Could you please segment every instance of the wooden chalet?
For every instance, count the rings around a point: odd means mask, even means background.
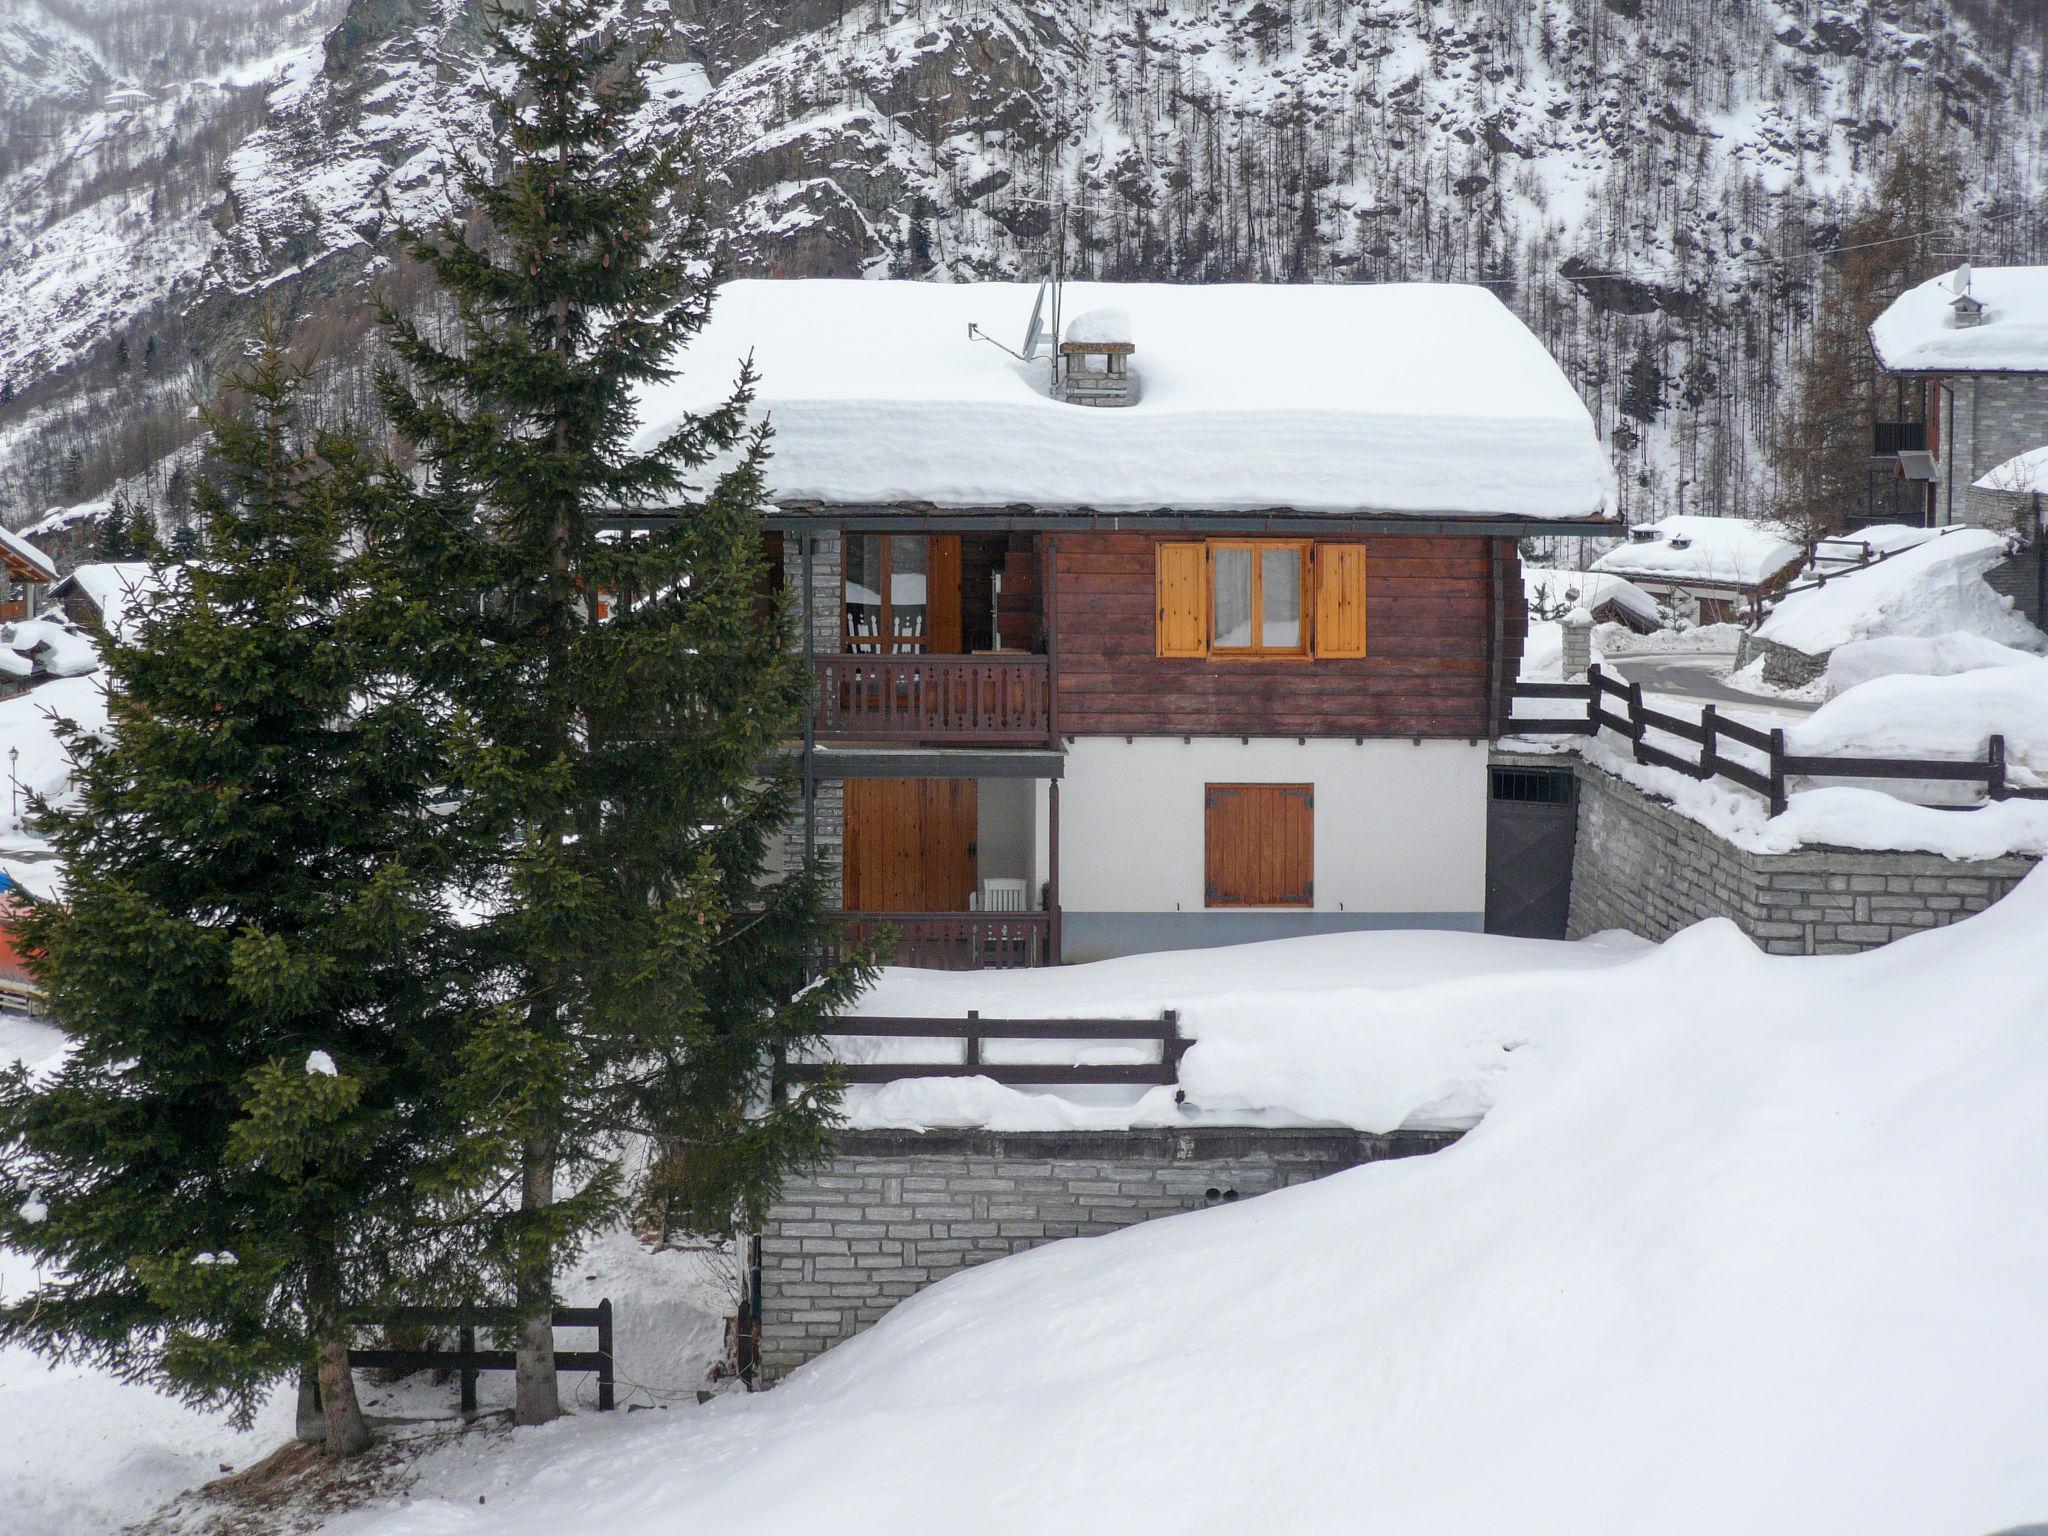
[[[56,568],[47,555],[19,535],[0,528],[0,622],[10,622],[35,617],[46,589],[57,580]]]
[[[717,398],[748,351],[762,373],[759,403],[775,426],[771,552],[796,595],[817,684],[801,755],[806,811],[788,846],[837,856],[849,923],[895,928],[901,964],[1024,965],[1372,926],[1479,927],[1484,904],[1489,741],[1500,733],[1526,624],[1516,541],[1532,531],[1613,532],[1608,463],[1578,396],[1531,334],[1483,289],[1450,286],[1190,287],[1073,284],[1064,296],[1073,345],[1020,359],[969,335],[969,324],[1021,334],[1034,294],[1021,286],[806,281],[730,283],[678,379],[642,402],[646,433]]]

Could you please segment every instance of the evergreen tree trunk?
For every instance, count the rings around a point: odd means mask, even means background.
[[[520,1318],[520,1334],[516,1349],[515,1424],[540,1425],[560,1416],[561,1408],[552,1329],[552,1276],[547,1262],[552,1245],[534,1240],[521,1256],[517,1302]],[[528,1140],[522,1150],[521,1213],[537,1218],[553,1203],[555,1160],[545,1141],[538,1138]]]
[[[327,1445],[330,1453],[338,1457],[353,1457],[369,1447],[371,1439],[349,1365],[347,1337],[344,1330],[321,1338],[317,1353],[317,1374]]]

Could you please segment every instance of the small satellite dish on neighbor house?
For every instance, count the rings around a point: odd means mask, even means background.
[[[986,341],[1022,361],[1029,362],[1034,358],[1051,333],[1046,320],[1047,299],[1052,286],[1050,278],[1040,283],[1021,349],[1013,350],[986,333],[976,323],[970,322],[968,328],[970,338]]]
[[[1043,280],[1038,290],[1020,355],[1027,361],[1036,356],[1039,345],[1046,337],[1045,310],[1050,287],[1050,280]]]

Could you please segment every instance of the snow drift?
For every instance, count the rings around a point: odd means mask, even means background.
[[[1503,1053],[1487,1119],[1454,1149],[1095,1239],[1062,1242],[946,1280],[768,1394],[621,1422],[580,1421],[460,1447],[427,1461],[409,1502],[336,1522],[337,1532],[639,1535],[742,1526],[766,1532],[1040,1531],[1566,1533],[1784,1531],[1809,1536],[1983,1535],[2048,1511],[2048,1318],[2039,1283],[2048,1266],[2048,1043],[2048,974],[2038,962],[2048,876],[2038,874],[1985,916],[1859,957],[1766,959],[1728,923],[1706,923],[1627,963],[1540,975],[1490,1002],[1513,1009],[1521,1043]],[[1415,985],[1408,1002],[1450,1027],[1474,999],[1450,979]]]
[[[1886,636],[1930,637],[1960,631],[2030,650],[2040,650],[2043,636],[1983,580],[1984,574],[2007,557],[2004,537],[1981,529],[1964,528],[1925,542],[1876,564],[1786,596],[1757,630],[1758,637],[1816,655],[1851,642]]]

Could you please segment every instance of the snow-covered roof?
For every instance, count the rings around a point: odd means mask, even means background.
[[[1745,519],[1684,515],[1676,515],[1633,529],[1630,541],[1604,554],[1594,564],[1592,569],[1640,580],[1653,580],[1700,586],[1748,589],[1768,582],[1804,558],[1804,548],[1773,526]]]
[[[112,562],[79,565],[53,589],[53,596],[62,596],[72,591],[82,592],[99,610],[102,622],[110,632],[120,635],[131,601],[155,587],[152,568],[147,562]]]
[[[1662,620],[1657,600],[1623,577],[1598,571],[1575,571],[1524,565],[1523,572],[1525,595],[1533,609],[1539,602],[1552,609],[1564,603],[1569,593],[1577,592],[1576,605],[1594,614],[1610,603],[1653,626]]]
[[[17,579],[55,580],[57,574],[55,566],[48,556],[19,535],[4,528],[0,528],[0,558],[0,564],[4,564]],[[32,579],[29,575],[30,571],[36,573]]]
[[[1973,483],[1976,489],[2017,494],[2048,493],[2048,445],[2020,453],[2005,461]]]
[[[1935,636],[1961,631],[2032,651],[2040,649],[2043,637],[1982,579],[1985,572],[2008,557],[2004,537],[1983,529],[1959,528],[1869,566],[1830,577],[1826,584],[1788,593],[1758,629],[1758,636],[1817,656],[1849,642],[1890,635]]]
[[[1021,341],[1037,290],[1023,283],[946,284],[825,280],[735,280],[722,290],[709,325],[677,359],[679,376],[643,393],[640,446],[728,394],[740,360],[751,353],[761,376],[757,408],[775,423],[772,497],[839,504],[930,503],[942,506],[1369,513],[1565,518],[1607,515],[1615,503],[1611,467],[1577,392],[1539,341],[1486,289],[1456,285],[1241,285],[1069,284],[1063,302],[1070,313],[1117,309],[1140,339],[1132,363],[1137,402],[1116,410],[1089,410],[1049,397],[1047,359],[1026,364],[967,334],[971,321],[1005,342]]]
[[[2048,266],[1979,267],[1969,270],[1968,292],[1985,306],[1977,324],[1956,326],[1953,309],[1960,270],[1927,280],[1897,297],[1872,326],[1869,334],[1882,366],[1893,372],[2048,372]]]

